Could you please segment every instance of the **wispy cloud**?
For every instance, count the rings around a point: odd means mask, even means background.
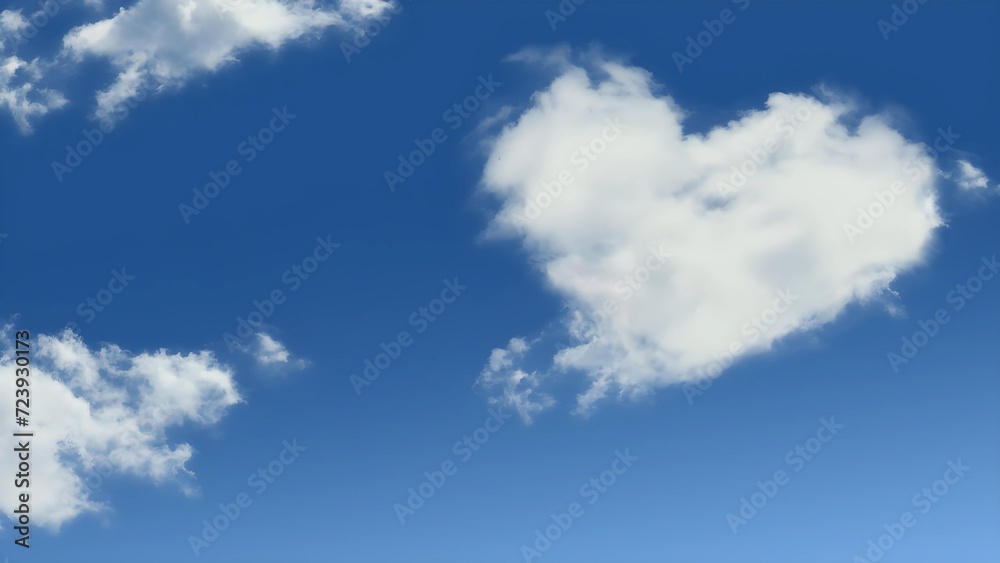
[[[958,177],[957,182],[960,187],[967,190],[973,190],[985,188],[989,187],[990,181],[984,172],[976,167],[966,160],[960,160],[958,163]]]

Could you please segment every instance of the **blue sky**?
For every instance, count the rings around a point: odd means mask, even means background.
[[[8,14],[1,57],[18,72],[0,74],[2,221],[4,372],[13,375],[14,331],[32,333],[34,443],[30,550],[15,545],[13,460],[4,461],[2,539],[8,561],[625,561],[994,561],[1000,551],[997,349],[1000,294],[990,263],[1000,253],[996,175],[997,7],[985,4],[926,2],[892,31],[893,3],[582,3],[562,20],[546,14],[559,3],[345,3],[162,1],[125,4],[63,4],[32,38],[10,40],[26,28]],[[516,220],[563,169],[573,178],[527,223]],[[733,194],[719,188],[773,137],[777,144]],[[906,183],[870,226],[856,218],[902,174]],[[104,119],[111,130],[67,173],[67,148],[95,138]],[[704,375],[731,341],[749,349],[715,378]],[[195,215],[196,193],[228,168],[228,184]],[[419,147],[434,147],[401,183],[386,180]],[[919,331],[933,332],[905,363],[892,360]],[[255,311],[271,312],[243,339],[238,326]],[[601,149],[583,166],[570,155],[580,143]],[[23,1],[3,8],[28,18],[39,5]],[[689,38],[714,31],[706,47],[686,53]],[[796,296],[787,314],[773,296],[785,289]],[[650,279],[622,292],[624,276],[648,274]],[[14,404],[14,377],[7,377],[4,404]],[[767,119],[796,124],[787,138]],[[365,380],[366,361],[387,366]],[[356,27],[380,31],[355,43]],[[599,314],[609,294],[620,310]]]

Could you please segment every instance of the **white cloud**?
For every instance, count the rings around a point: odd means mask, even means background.
[[[263,364],[282,363],[288,362],[289,357],[289,353],[283,344],[275,340],[267,334],[262,333],[258,333],[258,347],[254,355],[258,362]]]
[[[7,50],[11,47],[16,46],[21,37],[21,33],[30,26],[30,23],[25,19],[20,10],[4,10],[0,12],[0,49]]]
[[[30,122],[32,118],[42,116],[65,105],[67,101],[60,93],[46,88],[38,88],[36,84],[42,74],[37,60],[28,62],[16,56],[0,56],[0,107],[4,107],[11,112],[15,122],[22,133],[29,133],[32,129]]]
[[[331,26],[347,29],[360,25],[390,9],[392,5],[388,0],[342,0],[337,8],[324,7],[313,0],[140,0],[107,19],[75,28],[64,37],[64,51],[74,57],[96,56],[108,58],[118,71],[117,79],[98,95],[97,117],[113,119],[114,109],[150,82],[156,88],[180,86],[197,73],[214,71],[235,60],[238,54],[253,48],[277,49],[289,41],[312,35],[318,35]]]
[[[901,137],[881,115],[860,116],[847,100],[821,100],[802,94],[772,93],[763,105],[703,134],[683,130],[684,112],[672,98],[661,94],[648,71],[594,55],[575,63],[567,51],[531,51],[512,58],[557,69],[553,83],[533,96],[530,107],[492,140],[482,179],[484,188],[501,203],[487,234],[518,238],[549,284],[574,311],[564,321],[572,341],[554,354],[554,369],[583,372],[591,387],[578,398],[577,411],[587,413],[596,401],[614,391],[630,395],[719,373],[713,365],[737,344],[742,355],[767,351],[782,337],[832,321],[848,304],[880,296],[899,273],[920,263],[940,219],[935,201],[936,170],[924,148]],[[500,366],[509,352],[493,351]]]
[[[531,424],[535,415],[554,405],[554,400],[550,395],[537,391],[540,383],[539,375],[535,372],[529,373],[514,367],[524,356],[531,346],[522,338],[512,338],[506,348],[494,348],[476,383],[489,391],[497,391],[490,399],[491,403],[505,405],[516,410],[525,424]]]
[[[301,359],[293,359],[290,353],[284,344],[263,332],[258,332],[257,337],[256,344],[248,351],[261,366],[272,367],[293,367],[299,369],[306,367],[306,362]]]
[[[29,428],[36,434],[31,440],[31,495],[32,521],[53,530],[82,514],[108,508],[94,498],[86,480],[100,468],[119,474],[127,474],[157,483],[178,480],[185,489],[193,475],[186,466],[194,451],[188,443],[170,444],[165,431],[188,421],[208,426],[219,421],[229,407],[241,401],[229,369],[219,364],[210,351],[176,355],[161,349],[151,353],[134,354],[109,344],[93,350],[68,328],[58,336],[34,335],[28,341],[31,351]],[[0,329],[0,336],[8,347],[0,356],[0,371],[11,376],[3,378],[4,396],[15,396],[15,353],[9,348],[15,334],[9,325]],[[13,479],[4,479],[0,485],[0,505],[9,517],[13,512],[16,491]],[[0,457],[0,470],[6,475],[15,475],[17,460],[11,454]],[[14,420],[13,400],[0,401],[0,419]]]
[[[988,187],[989,183],[989,179],[982,170],[979,169],[966,160],[958,160],[958,168],[959,176],[957,183],[961,188],[969,190]]]
[[[529,348],[529,346],[524,339],[515,337],[511,339],[506,349],[500,348],[493,349],[487,364],[481,375],[481,376],[487,383],[492,375],[504,369],[512,366],[514,360],[523,357]]]
[[[0,14],[0,108],[6,108],[11,114],[19,130],[25,134],[32,132],[31,122],[34,118],[42,116],[65,105],[67,101],[60,92],[38,86],[43,74],[43,63],[36,59],[28,61],[14,54],[18,46],[24,39],[26,30],[32,25],[19,10],[2,10]]]

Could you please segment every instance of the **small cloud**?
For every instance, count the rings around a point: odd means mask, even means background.
[[[307,364],[306,360],[293,358],[286,346],[266,333],[261,332],[257,334],[257,341],[249,350],[243,350],[252,355],[259,365],[267,367],[286,367],[296,369],[296,370],[305,368]]]
[[[542,379],[535,371],[530,373],[515,367],[515,362],[522,359],[531,346],[524,339],[515,337],[509,341],[507,348],[493,348],[488,361],[477,380],[477,384],[488,390],[499,390],[489,400],[490,404],[507,406],[516,410],[525,424],[530,425],[533,421],[533,416],[553,406],[555,402],[550,395],[537,391]]]
[[[977,168],[966,160],[958,160],[958,172],[959,176],[957,182],[960,187],[967,190],[979,189],[988,187],[990,181],[983,171]]]
[[[276,363],[286,363],[289,357],[289,353],[282,343],[278,342],[268,335],[263,333],[258,333],[258,345],[257,350],[254,355],[258,362],[266,365]]]
[[[481,379],[488,380],[497,372],[505,368],[512,367],[514,358],[522,358],[530,346],[521,338],[516,337],[511,339],[506,349],[502,348],[497,348],[493,349],[489,358],[488,362],[481,375]]]

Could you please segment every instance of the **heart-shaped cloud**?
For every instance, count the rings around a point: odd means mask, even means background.
[[[491,140],[483,187],[501,202],[488,234],[517,237],[573,312],[565,322],[573,342],[555,353],[554,368],[580,370],[592,381],[589,390],[579,397],[578,410],[584,412],[610,391],[644,392],[654,387],[715,376],[739,357],[768,350],[777,339],[833,320],[848,304],[883,293],[898,273],[919,263],[941,219],[935,202],[936,170],[925,146],[905,140],[882,115],[860,115],[852,102],[813,95],[776,93],[769,96],[763,108],[745,112],[739,118],[702,134],[684,131],[684,113],[670,97],[658,93],[649,71],[597,56],[575,64],[566,53],[524,52],[514,58],[556,66],[558,74],[548,87],[533,96],[531,106]],[[504,372],[520,383],[542,384],[546,378],[509,365]],[[488,366],[480,381],[494,386],[505,376]],[[513,404],[511,381],[506,381],[503,401]]]

